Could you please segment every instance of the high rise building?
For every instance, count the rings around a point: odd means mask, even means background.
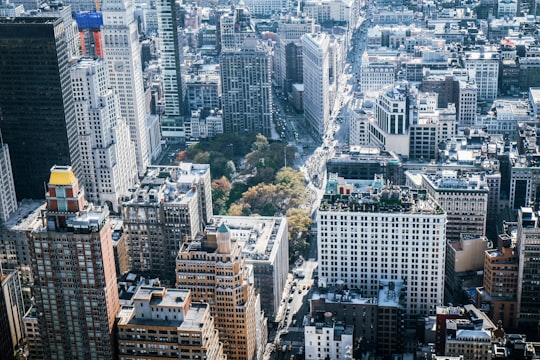
[[[75,13],[74,16],[77,24],[80,47],[82,56],[95,57],[103,58],[103,40],[101,30],[103,23],[102,13],[98,12],[91,12],[85,11]]]
[[[408,158],[410,150],[409,131],[411,121],[410,116],[410,88],[405,81],[380,92],[375,105],[375,121],[369,126],[370,136],[370,142],[374,145],[379,146],[388,151],[392,151],[399,155]]]
[[[365,92],[375,92],[394,84],[396,79],[395,72],[396,74],[396,64],[386,61],[379,61],[376,59],[370,60],[368,53],[364,51],[360,71],[360,91]]]
[[[73,93],[69,75],[69,64],[70,56],[64,29],[65,25],[60,18],[33,18],[20,17],[16,18],[0,18],[0,107],[2,111],[2,120],[0,127],[4,143],[9,145],[15,186],[18,199],[30,198],[37,199],[43,198],[43,184],[47,180],[51,166],[57,164],[72,164],[73,170],[78,175],[80,168],[80,158]]]
[[[540,218],[539,213],[528,207],[522,207],[518,212],[518,226],[516,250],[519,258],[518,280],[517,305],[517,327],[526,327],[530,329],[537,328],[540,320],[540,309],[538,305],[540,290]]]
[[[315,24],[314,19],[303,16],[294,16],[289,14],[279,18],[277,33],[278,38],[274,50],[274,75],[278,85],[283,87],[283,93],[289,93],[292,89],[292,84],[296,83],[300,84],[303,83],[302,45],[300,40],[302,35],[315,32]]]
[[[177,288],[191,289],[194,300],[209,303],[216,327],[219,331],[220,340],[224,346],[224,352],[229,360],[249,360],[261,358],[266,342],[266,325],[260,309],[260,301],[252,282],[252,275],[242,253],[242,248],[235,239],[231,238],[231,232],[225,224],[221,224],[217,230],[207,233],[202,237],[183,243],[178,255],[176,269]]]
[[[489,190],[484,175],[480,173],[471,173],[461,174],[456,171],[446,170],[433,174],[422,174],[422,186],[447,213],[446,238],[451,241],[460,241],[462,234],[472,234],[485,235],[488,198]]]
[[[182,242],[186,240],[195,238],[198,233],[202,233],[204,226],[212,217],[211,181],[209,165],[203,164],[182,163],[178,166],[164,167],[156,166],[149,167],[145,177],[131,199],[122,203],[122,216],[128,247],[129,268],[133,271],[158,275],[162,280],[174,280],[175,261]]]
[[[444,264],[446,244],[446,212],[424,192],[396,186],[384,185],[382,178],[377,178],[373,181],[348,180],[331,176],[328,181],[328,185],[317,214],[317,222],[318,256],[320,260],[319,285],[339,284],[351,288],[358,288],[365,297],[377,297],[380,280],[402,280],[407,289],[405,293],[404,312],[410,318],[434,314],[435,307],[443,304],[444,282]],[[422,258],[417,257],[418,251],[423,254]]]
[[[8,220],[11,215],[17,210],[17,203],[10,157],[8,145],[3,143],[1,132],[0,133],[0,222],[4,222]],[[0,124],[2,121],[1,116],[2,116],[0,111]]]
[[[161,73],[163,84],[163,95],[165,104],[163,117],[161,120],[161,129],[163,138],[173,142],[180,142],[184,137],[184,133],[182,117],[183,101],[183,95],[181,69],[181,48],[179,44],[176,1],[170,0],[158,0],[156,3],[158,18],[158,32],[160,49],[161,67]]]
[[[0,262],[4,269],[15,269],[19,271],[19,275],[23,284],[27,286],[33,283],[33,279],[31,267],[31,260],[29,242],[26,233],[31,230],[33,224],[38,218],[44,207],[44,201],[39,201],[25,199],[19,203],[19,208],[8,220],[4,221],[0,227]],[[29,298],[24,301],[30,303]]]
[[[77,24],[73,17],[72,12],[73,10],[71,6],[67,4],[65,5],[61,2],[49,2],[46,7],[42,7],[39,12],[32,12],[32,16],[47,17],[51,18],[54,17],[60,17],[65,25],[63,26],[69,53],[70,60],[80,56],[80,43],[77,28]]]
[[[84,189],[80,186],[72,168],[68,166],[54,166],[51,170],[48,189],[46,196],[47,206],[40,221],[35,224],[29,236],[33,262],[35,299],[44,358],[49,359],[111,359],[115,357],[114,335],[113,331],[115,318],[119,305],[111,232],[107,208],[96,207],[84,200]]]
[[[100,59],[82,58],[71,66],[71,76],[76,110],[82,169],[79,179],[84,186],[87,200],[98,205],[107,204],[111,210],[117,212],[120,199],[127,196],[138,180],[134,147],[129,138],[129,127],[125,120],[121,117],[115,93],[109,86],[104,61]]]
[[[303,75],[304,89],[303,99],[304,115],[307,125],[311,127],[316,133],[322,136],[325,132],[329,121],[331,108],[330,99],[330,57],[329,53],[330,39],[329,35],[322,33],[316,34],[307,34],[302,37]]]
[[[221,55],[220,60],[222,83],[223,124],[225,133],[260,133],[266,136],[270,136],[270,131],[272,116],[271,67],[272,63],[269,49],[259,40],[248,38],[243,44],[239,50],[233,49],[224,49]]]
[[[219,342],[218,333],[214,326],[214,320],[210,313],[210,306],[205,303],[199,303],[193,302],[190,290],[140,286],[133,298],[133,305],[127,305],[122,307],[118,314],[118,343],[120,360],[143,360],[149,357],[156,357],[168,359],[193,359],[224,360],[223,345]]]
[[[130,137],[135,149],[139,176],[143,175],[149,163],[150,156],[149,152],[147,119],[148,115],[145,103],[139,40],[137,25],[134,15],[134,0],[106,0],[102,5],[103,23],[102,32],[104,40],[104,54],[111,86],[118,95],[121,115],[128,122],[130,130]]]
[[[63,2],[67,5],[70,5],[73,11],[73,12],[88,11],[100,11],[101,4],[104,0],[67,0]]]
[[[36,308],[32,306],[27,312],[23,318],[23,322],[25,330],[26,340],[26,349],[29,359],[44,359],[43,350],[41,343],[41,339],[38,319],[37,315]]]
[[[478,100],[492,100],[497,99],[499,71],[499,53],[494,49],[485,49],[482,47],[478,50],[465,53],[463,61],[464,67],[472,73],[478,90]]]
[[[457,97],[458,97],[456,106],[457,114],[457,120],[458,126],[465,127],[473,127],[476,125],[477,113],[478,88],[474,79],[469,78],[467,81],[463,80],[457,81],[457,88],[458,86]]]
[[[484,266],[483,287],[477,289],[478,297],[478,301],[482,310],[489,314],[494,323],[501,321],[505,328],[516,328],[517,308],[518,270],[519,269],[518,256],[516,249],[516,237],[508,234],[505,233],[498,235],[497,248],[486,250],[484,254]]]
[[[0,263],[0,349],[2,352],[2,359],[14,359],[13,355],[15,351],[19,349],[23,343],[24,339],[24,334],[23,317],[25,312],[23,298],[21,290],[21,284],[18,271],[3,270]]]
[[[252,22],[250,12],[245,8],[239,7],[223,14],[220,18],[219,25],[220,23],[220,40],[221,50],[237,50],[241,48],[247,38],[256,38],[255,28]]]
[[[270,217],[216,216],[213,223],[206,227],[207,232],[215,232],[223,222],[229,228],[231,235],[242,247],[242,251],[247,265],[252,267],[253,271],[254,284],[261,297],[261,310],[270,318],[275,319],[279,311],[288,276],[289,262],[288,223],[286,217]]]

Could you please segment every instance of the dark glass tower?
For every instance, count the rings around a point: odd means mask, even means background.
[[[3,116],[0,122],[0,128],[4,141],[10,148],[15,187],[18,199],[29,198],[43,198],[44,184],[48,179],[51,167],[56,164],[71,164],[76,174],[79,175],[79,147],[77,143],[75,110],[69,70],[69,53],[64,30],[64,24],[60,18],[19,17],[21,18],[0,18],[0,106]]]

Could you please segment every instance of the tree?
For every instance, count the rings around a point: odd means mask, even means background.
[[[312,223],[309,213],[305,210],[300,209],[296,208],[292,208],[287,211],[286,216],[288,221],[289,229],[289,236],[292,241],[299,238],[304,234],[308,232]]]
[[[232,186],[228,179],[224,176],[219,179],[213,180],[211,185],[212,189],[213,210],[214,214],[226,214],[226,206],[228,202]]]
[[[194,163],[203,164],[209,164],[210,162],[210,153],[208,152],[202,152],[198,153],[194,156],[193,161]]]

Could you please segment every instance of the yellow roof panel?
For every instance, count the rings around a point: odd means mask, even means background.
[[[51,169],[51,173],[49,181],[49,185],[70,185],[76,182],[76,178],[71,167],[72,166],[55,166]]]

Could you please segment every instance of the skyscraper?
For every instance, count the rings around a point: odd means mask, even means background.
[[[119,303],[112,243],[112,237],[107,208],[95,207],[84,199],[84,189],[80,187],[72,168],[68,166],[56,166],[51,169],[48,192],[46,195],[47,207],[43,214],[41,221],[36,223],[29,235],[35,280],[34,289],[44,357],[52,360],[59,359],[113,359],[115,354],[113,327]]]
[[[223,49],[220,60],[222,83],[223,124],[225,133],[260,133],[266,136],[270,136],[270,130],[272,115],[271,74],[271,56],[265,45],[256,39],[248,38],[244,42],[240,50]]]
[[[17,203],[10,157],[8,145],[3,143],[1,131],[0,132],[0,222],[4,222],[8,220],[11,215],[17,210]],[[0,110],[0,125],[1,123],[1,112]]]
[[[113,211],[118,211],[119,200],[122,196],[127,196],[138,180],[134,147],[129,138],[129,127],[120,114],[115,93],[109,86],[107,79],[104,61],[100,59],[82,58],[71,67],[71,76],[76,109],[82,168],[80,179],[84,186],[88,201],[101,205],[107,203]]]
[[[540,310],[538,306],[540,298],[540,220],[539,213],[528,207],[522,207],[518,212],[518,221],[517,244],[516,248],[519,260],[517,299],[517,326],[532,329],[537,328],[540,320]]]
[[[138,174],[143,175],[150,159],[148,140],[147,112],[145,105],[140,48],[138,37],[137,23],[134,16],[134,5],[133,0],[106,0],[102,5],[103,23],[102,32],[104,39],[104,55],[108,70],[110,84],[118,95],[121,115],[128,122],[130,129],[130,138],[135,147]]]
[[[80,168],[80,159],[73,94],[69,74],[69,53],[62,20],[58,18],[32,18],[21,17],[17,18],[0,18],[0,107],[3,111],[0,126],[4,143],[9,144],[15,185],[18,199],[28,198],[43,199],[43,184],[47,180],[51,166],[57,164],[71,164],[74,172],[78,175]]]
[[[18,270],[3,270],[0,264],[0,347],[2,359],[14,359],[12,355],[22,343],[24,338],[24,328],[23,323],[24,309],[23,298],[21,290],[21,284]]]
[[[172,142],[179,142],[184,136],[183,122],[181,117],[183,106],[183,93],[181,75],[181,63],[180,50],[178,38],[178,30],[176,4],[175,0],[158,0],[156,3],[157,7],[158,21],[158,33],[160,40],[160,49],[163,83],[165,107],[162,122],[162,136],[166,139]]]
[[[216,327],[219,331],[220,340],[224,346],[224,352],[229,360],[251,360],[261,357],[266,341],[266,329],[260,308],[259,295],[255,294],[255,289],[250,280],[252,276],[244,258],[241,245],[231,236],[231,232],[225,224],[221,224],[218,228],[207,232],[204,237],[183,243],[178,255],[176,267],[177,288],[184,289],[190,289],[194,300],[206,302],[210,304]]]
[[[311,127],[317,134],[321,135],[325,133],[329,121],[331,108],[330,99],[330,57],[329,53],[330,39],[328,35],[324,33],[308,34],[301,37],[302,43],[303,69],[304,93],[303,97],[304,103],[304,115],[307,125]]]

